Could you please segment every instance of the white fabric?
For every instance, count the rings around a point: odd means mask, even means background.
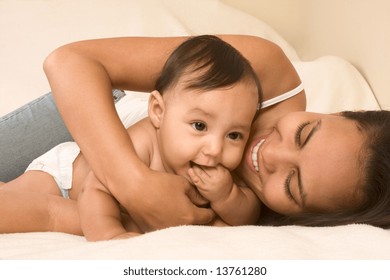
[[[73,163],[79,154],[80,150],[79,146],[74,142],[66,142],[58,145],[54,147],[46,153],[35,159],[30,163],[25,172],[34,170],[37,171],[42,171],[47,173],[51,175],[55,180],[64,198],[69,198],[69,191],[72,187],[73,167]]]
[[[133,92],[126,92],[126,95],[116,103],[116,109],[121,120],[125,127],[127,128],[140,120],[144,118],[148,115],[148,107],[149,93]]]
[[[307,111],[330,113],[346,110],[359,110],[363,109],[370,110],[381,109],[367,82],[356,68],[350,63],[341,57],[331,56],[324,56],[312,61],[294,61],[293,64],[300,76],[303,82],[307,98]]]
[[[277,33],[260,20],[227,6],[216,0],[115,0],[111,1],[97,0],[78,1],[74,0],[1,0],[0,5],[0,35],[1,39],[0,66],[0,114],[19,106],[49,90],[46,80],[41,70],[42,61],[47,54],[57,46],[76,40],[103,37],[139,35],[169,36],[208,33],[236,33],[257,35],[268,39],[280,45],[294,63],[304,85],[308,96],[308,111],[332,112],[347,109],[379,109],[374,96],[365,80],[351,64],[339,57],[323,57],[313,61],[300,61],[294,49]],[[89,243],[82,237],[58,233],[34,233],[0,234],[0,259],[390,259],[390,231],[363,225],[351,225],[331,228],[311,228],[295,226],[283,227],[270,227],[258,226],[221,228],[201,226],[181,226],[149,233],[130,239]],[[129,106],[134,113],[121,116],[127,127],[134,118],[145,117],[146,94],[134,93],[117,106],[119,112]],[[136,99],[134,103],[130,102],[132,98]]]
[[[199,226],[185,226],[170,228],[153,232],[126,240],[116,240],[88,243],[83,237],[59,233],[28,233],[6,234],[0,235],[0,259],[140,259],[158,260],[165,259],[173,260],[190,259],[323,259],[341,259],[345,260],[368,259],[390,259],[390,231],[366,225],[350,225],[330,228],[308,228],[293,226],[280,227],[248,226],[224,228]]]

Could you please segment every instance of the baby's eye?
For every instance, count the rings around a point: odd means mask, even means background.
[[[206,124],[202,122],[195,122],[191,124],[193,125],[192,126],[195,130],[200,131],[206,131],[207,129]]]
[[[243,138],[241,133],[237,132],[233,132],[228,134],[228,138],[232,140],[239,140]]]

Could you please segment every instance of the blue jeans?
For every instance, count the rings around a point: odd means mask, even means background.
[[[0,118],[0,181],[7,182],[17,177],[23,173],[31,161],[49,150],[60,143],[73,140],[64,123],[57,109],[51,93],[45,95]],[[124,95],[123,91],[113,90],[114,101],[118,100]]]

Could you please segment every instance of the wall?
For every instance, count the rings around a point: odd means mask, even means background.
[[[382,107],[390,110],[390,85],[388,81],[390,74],[390,58],[389,54],[390,46],[390,1],[384,0],[252,0],[221,0],[225,3],[258,17],[270,25],[295,47],[301,58],[305,60],[310,60],[323,55],[337,55],[343,57],[352,63],[367,79]]]

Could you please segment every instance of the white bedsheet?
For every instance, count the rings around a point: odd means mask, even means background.
[[[294,226],[278,227],[250,226],[223,228],[199,226],[183,226],[156,231],[126,240],[115,240],[95,242],[88,242],[82,237],[59,233],[32,233],[4,234],[0,235],[0,259],[7,259],[150,259],[157,260],[166,259],[170,260],[177,259],[187,260],[204,259],[227,260],[234,259],[388,259],[390,255],[390,232],[385,230],[365,225],[349,225],[345,226],[324,228],[307,228]]]
[[[47,0],[1,0],[0,5],[0,74],[0,114],[4,114],[48,91],[49,87],[41,69],[43,58],[56,47],[71,41],[93,38],[136,35],[165,36],[212,33],[236,33],[257,35],[278,43],[294,63],[305,85],[308,96],[308,111],[331,112],[348,109],[375,109],[379,108],[374,96],[365,80],[353,66],[342,58],[329,56],[308,62],[300,61],[294,49],[272,29],[259,20],[214,0],[185,1],[181,0],[144,1],[128,0],[103,1]],[[89,243],[82,237],[58,233],[34,233],[0,234],[0,259],[386,259],[390,258],[390,231],[364,225],[350,225],[330,228],[312,228],[296,226],[280,227],[251,226],[245,227],[216,228],[203,226],[183,226],[161,230],[130,239]]]

